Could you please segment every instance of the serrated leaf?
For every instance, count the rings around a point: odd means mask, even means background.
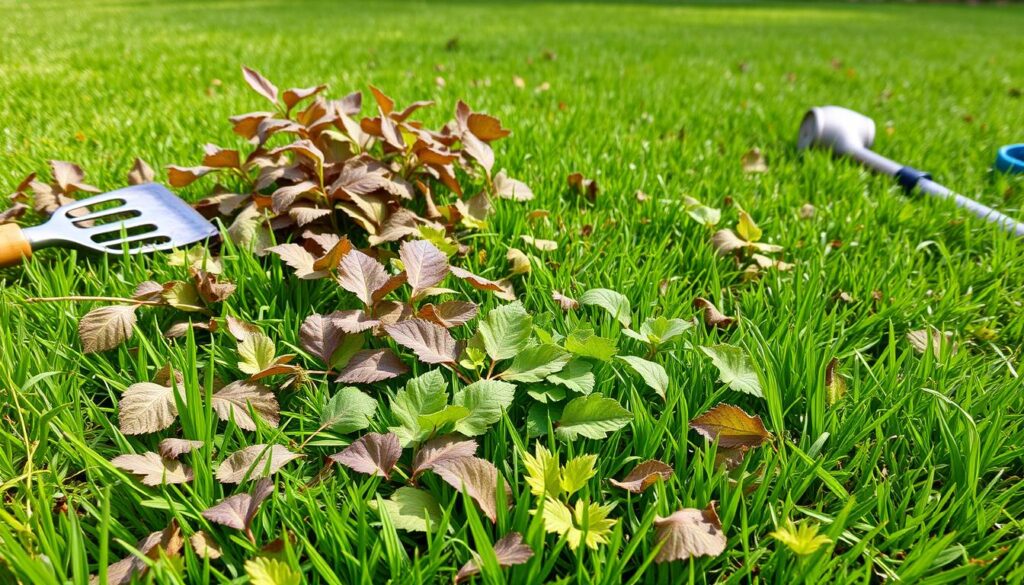
[[[433,465],[432,471],[457,490],[466,492],[479,506],[484,513],[494,524],[497,520],[497,505],[498,471],[494,464],[474,456],[440,461]]]
[[[225,386],[211,396],[211,406],[221,420],[228,421],[233,418],[237,426],[244,430],[256,431],[257,427],[256,422],[250,414],[250,407],[255,413],[266,425],[276,428],[279,422],[279,407],[276,398],[271,390],[264,385],[257,382],[245,381],[235,381]]]
[[[727,541],[713,503],[705,509],[684,508],[665,518],[656,517],[654,523],[657,542],[663,545],[655,558],[656,564],[702,556],[718,556],[724,552]]]
[[[362,350],[354,354],[349,360],[336,379],[336,382],[351,384],[368,384],[394,378],[409,371],[407,367],[388,347],[374,350]]]
[[[130,385],[124,393],[119,403],[119,428],[124,435],[135,435],[160,431],[170,426],[174,421],[178,413],[177,405],[174,398],[175,391],[170,387],[144,382]],[[178,398],[184,402],[185,396],[183,389],[178,386]]]
[[[244,448],[229,455],[225,460],[221,462],[216,471],[216,479],[222,483],[239,483],[247,478],[251,480],[266,477],[275,473],[292,460],[304,456],[292,452],[282,445],[274,445],[259,444]]]
[[[609,479],[609,483],[617,487],[624,489],[633,493],[641,493],[647,489],[659,480],[667,480],[671,478],[673,473],[672,467],[658,460],[649,460],[639,464],[630,471],[623,480]]]
[[[358,250],[351,250],[340,260],[337,281],[342,288],[354,294],[367,306],[374,304],[373,293],[388,283],[389,276],[384,267],[380,262]]]
[[[763,399],[763,393],[753,364],[745,350],[738,347],[726,344],[720,344],[712,346],[701,346],[701,350],[710,357],[713,363],[719,371],[719,378],[722,383],[728,385],[731,389],[758,397]]]
[[[430,527],[438,526],[442,518],[442,511],[436,500],[429,492],[411,487],[399,487],[388,500],[382,500],[382,504],[394,525],[397,529],[413,532],[428,532],[428,518]]]
[[[517,532],[511,532],[493,544],[493,553],[498,562],[499,566],[506,568],[512,566],[526,563],[534,555],[534,551],[527,545],[523,543],[522,535]],[[455,583],[457,584],[479,573],[480,569],[480,562],[475,558],[462,566],[455,577]]]
[[[300,585],[303,576],[291,567],[286,561],[267,557],[256,557],[245,561],[244,566],[250,585]]]
[[[436,464],[448,460],[475,456],[478,445],[474,439],[464,439],[459,436],[449,435],[435,438],[425,442],[416,453],[412,462],[412,479],[432,468]]]
[[[523,460],[526,471],[526,481],[531,491],[534,496],[543,497],[559,498],[562,493],[561,470],[558,457],[554,455],[538,441],[535,445],[535,453],[532,455],[528,453],[523,453]]]
[[[193,479],[193,473],[191,468],[173,459],[165,458],[155,452],[147,452],[140,454],[127,454],[118,456],[111,460],[111,464],[118,468],[138,476],[144,485],[153,486],[164,484],[176,484],[187,483]]]
[[[397,343],[413,351],[419,360],[425,363],[436,364],[455,363],[458,359],[456,342],[447,329],[431,322],[420,319],[408,319],[392,325],[385,325],[384,329]]]
[[[286,243],[275,246],[266,249],[267,252],[273,253],[294,270],[295,275],[300,279],[311,280],[320,279],[329,276],[329,272],[325,270],[318,270],[313,267],[316,259],[312,254],[300,245],[292,243]]]
[[[166,458],[173,459],[177,459],[180,455],[188,453],[205,445],[203,441],[181,439],[172,437],[168,437],[160,441],[158,448],[159,453]]]
[[[618,520],[608,518],[614,504],[604,506],[581,499],[577,500],[573,509],[559,501],[549,497],[544,501],[543,509],[545,531],[565,536],[571,550],[576,550],[581,544],[585,544],[588,548],[595,549],[600,545],[608,542],[607,538]]]
[[[248,530],[262,503],[274,493],[275,487],[273,481],[266,479],[261,479],[255,483],[251,493],[242,493],[225,498],[220,502],[202,512],[202,516],[208,520],[241,531]]]
[[[252,375],[260,372],[275,364],[276,352],[275,344],[269,337],[262,333],[253,333],[238,344],[238,355],[240,360],[237,365],[242,372]]]
[[[419,317],[450,329],[465,324],[471,320],[477,315],[478,307],[475,303],[464,301],[445,301],[438,305],[426,304],[420,307],[418,314]]]
[[[587,305],[594,305],[604,309],[614,318],[618,320],[623,326],[628,328],[631,324],[632,320],[630,303],[627,297],[616,291],[598,288],[586,291],[579,299],[579,303]]]
[[[190,544],[194,552],[199,558],[213,560],[220,558],[223,554],[219,544],[213,539],[211,535],[202,530],[197,530],[189,539]]]
[[[663,399],[665,399],[669,383],[669,379],[666,370],[659,364],[634,356],[618,356],[618,358],[627,364],[638,374],[642,377],[646,384],[658,394]]]
[[[596,384],[596,379],[592,371],[592,364],[584,359],[578,358],[573,358],[564,366],[562,370],[547,377],[548,381],[553,383],[562,385],[572,391],[586,395],[592,392]]]
[[[526,311],[522,304],[517,301],[512,303],[498,307],[489,311],[479,323],[477,333],[488,355],[495,361],[512,358],[525,348],[532,333],[532,318]]]
[[[621,429],[632,420],[632,414],[613,399],[604,397],[601,393],[594,393],[587,396],[579,397],[569,402],[564,408],[555,433],[567,440],[573,440],[580,436],[592,439],[605,439],[608,433]]]
[[[355,471],[373,476],[378,475],[388,479],[392,470],[400,457],[402,449],[397,435],[393,433],[384,434],[376,433],[368,433],[355,441],[342,451],[330,456],[330,459]]]
[[[591,328],[582,328],[573,331],[565,341],[565,349],[579,356],[597,359],[603,361],[611,361],[619,351],[613,340],[599,336]]]
[[[501,419],[502,410],[509,408],[514,400],[515,392],[515,386],[511,383],[495,380],[479,380],[455,392],[452,402],[453,406],[463,406],[469,411],[467,416],[456,423],[455,430],[467,436],[474,436],[482,434],[492,425]]]
[[[540,382],[546,377],[561,371],[570,360],[572,356],[560,347],[553,344],[538,344],[526,348],[517,354],[509,367],[501,373],[501,379],[519,382]]]
[[[710,410],[690,421],[690,427],[710,441],[718,440],[719,447],[728,449],[745,447],[750,448],[759,446],[769,439],[771,435],[764,426],[759,416],[751,416],[738,407],[723,403],[717,405]]]
[[[662,345],[677,337],[690,329],[694,325],[689,321],[676,318],[669,319],[663,316],[646,319],[640,328],[640,335],[647,341],[655,345]]]
[[[175,281],[166,286],[162,294],[163,301],[175,308],[187,312],[196,312],[202,310],[200,298],[198,289],[192,283],[180,281]]]
[[[419,421],[421,416],[441,411],[447,405],[448,397],[447,390],[448,384],[441,372],[437,370],[432,370],[408,381],[404,389],[398,391],[395,397],[391,402],[392,413],[401,426],[392,428],[399,436],[402,441],[403,446],[421,440],[421,431]]]
[[[136,320],[136,305],[114,305],[94,309],[83,316],[79,323],[78,332],[84,353],[92,353],[106,351],[116,347],[131,337]]]
[[[403,264],[410,285],[413,289],[412,296],[417,299],[424,291],[436,285],[442,281],[449,271],[449,265],[447,256],[431,243],[425,240],[405,241],[400,247],[399,256]]]
[[[596,473],[596,454],[578,456],[568,461],[563,467],[561,472],[560,481],[562,489],[565,494],[570,496],[583,488],[586,484]]]
[[[377,400],[357,388],[351,386],[342,388],[335,393],[328,401],[320,415],[320,425],[340,434],[346,434],[368,428],[377,409]]]

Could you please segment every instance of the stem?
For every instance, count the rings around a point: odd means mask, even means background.
[[[456,374],[459,379],[468,385],[473,382],[465,375],[461,371],[457,369],[454,363],[447,363],[442,364]]]
[[[321,432],[328,426],[329,426],[330,422],[323,424],[318,428],[304,440],[302,444],[298,447],[298,451],[303,451],[306,445]]]
[[[492,378],[494,369],[495,369],[496,365],[496,361],[492,361],[489,367],[486,377],[488,379]]]

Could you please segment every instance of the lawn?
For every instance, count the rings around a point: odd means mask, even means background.
[[[452,118],[458,99],[499,118],[512,135],[494,144],[496,167],[527,183],[537,197],[527,202],[499,200],[484,229],[456,234],[469,251],[450,262],[496,281],[509,273],[508,249],[524,252],[531,269],[512,280],[541,340],[591,328],[628,355],[659,363],[669,378],[664,399],[622,360],[587,359],[596,383],[587,398],[553,383],[517,385],[512,402],[476,437],[476,458],[492,463],[509,490],[490,512],[434,470],[416,478],[417,497],[437,502],[429,523],[421,507],[395,505],[397,489],[409,490],[415,436],[387,480],[327,460],[366,433],[402,426],[399,408],[409,378],[440,371],[454,391],[465,382],[384,336],[366,340],[367,346],[395,348],[410,373],[358,388],[378,403],[368,429],[321,428],[328,399],[343,389],[299,339],[307,315],[358,307],[354,297],[329,279],[301,280],[278,257],[225,246],[222,277],[238,287],[214,312],[254,324],[310,375],[287,388],[285,374],[263,379],[280,405],[279,424],[222,422],[208,405],[215,383],[245,380],[234,337],[223,330],[168,339],[160,335],[184,315],[167,307],[140,307],[133,337],[114,350],[84,354],[77,323],[99,302],[27,302],[31,297],[129,296],[140,281],[188,280],[187,268],[162,255],[121,260],[48,249],[23,266],[0,271],[0,582],[83,583],[174,522],[186,539],[200,530],[221,549],[220,559],[201,559],[188,544],[154,546],[135,574],[155,582],[292,583],[449,582],[478,553],[482,583],[880,582],[949,583],[1024,581],[1024,394],[1019,374],[1024,328],[1024,245],[947,204],[903,194],[890,181],[822,152],[797,153],[795,132],[807,107],[837,103],[864,113],[877,122],[876,151],[930,172],[942,183],[1020,218],[1024,181],[990,171],[998,146],[1024,140],[1024,10],[1019,6],[764,4],[381,2],[0,2],[0,187],[10,193],[32,171],[47,179],[50,158],[80,163],[88,182],[107,191],[122,186],[136,156],[148,162],[165,183],[165,165],[199,165],[204,143],[243,147],[226,118],[268,106],[242,79],[242,64],[258,70],[282,89],[328,83],[331,98],[363,90],[363,115],[371,115],[370,84],[404,104],[426,98],[437,105],[416,115],[434,129]],[[272,475],[274,493],[262,504],[247,534],[201,514],[227,496],[252,492],[256,483],[221,484],[216,467],[233,451],[269,443],[302,455]],[[536,444],[595,469],[555,501],[600,505],[615,525],[572,519],[567,535],[549,529],[548,507],[528,480]],[[183,374],[180,420],[160,432],[126,436],[119,426],[125,389],[154,379],[167,363]],[[703,510],[715,501],[725,549],[662,563],[664,518],[681,509]],[[195,474],[189,483],[150,486],[109,462],[119,455],[152,452],[168,436],[204,442],[181,459]],[[770,438],[722,465],[726,434],[711,442],[689,423],[723,402],[760,417]],[[786,266],[751,272],[711,244],[715,229],[735,228],[748,211]],[[577,437],[562,410],[570,402],[600,395],[629,411],[623,420],[586,425]],[[468,340],[493,309],[515,305],[449,276],[442,297],[476,301],[482,315],[451,333]],[[654,351],[623,331],[662,315],[695,324]],[[580,300],[591,289],[613,289],[630,301],[616,316],[590,303],[567,311],[551,296],[555,290]],[[639,463],[655,458],[673,469],[640,494],[614,486]],[[707,354],[728,344],[750,363],[746,379],[729,383]],[[534,554],[523,563],[500,569],[492,544],[515,531]],[[688,216],[684,195],[722,211],[713,230]],[[706,298],[737,321],[729,328],[705,325],[696,298]],[[951,335],[933,351],[917,351],[906,336],[933,328]],[[214,182],[205,178],[176,191],[191,202],[210,195]],[[574,171],[597,183],[593,201],[566,182]],[[747,172],[742,159],[754,147],[764,155],[764,172]],[[791,523],[824,537],[787,539]],[[521,235],[558,244],[531,246]]]

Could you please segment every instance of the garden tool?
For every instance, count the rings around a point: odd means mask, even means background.
[[[836,106],[813,107],[804,117],[799,131],[798,148],[802,150],[812,146],[831,149],[836,155],[847,156],[878,172],[893,176],[906,192],[912,192],[915,188],[939,199],[952,199],[957,206],[968,210],[982,219],[997,224],[1003,229],[1018,236],[1024,237],[1024,224],[974,200],[957,193],[933,181],[930,174],[895,162],[870,150],[875,136],[875,124],[870,118],[851,110]]]
[[[49,220],[41,225],[23,228],[13,223],[0,225],[0,267],[12,266],[31,256],[34,250],[51,246],[63,246],[110,254],[131,254],[163,251],[185,246],[218,235],[217,228],[186,203],[158,184],[149,183],[128,187],[69,203],[56,209]]]

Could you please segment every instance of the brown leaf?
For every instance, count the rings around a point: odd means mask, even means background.
[[[323,364],[329,366],[333,355],[344,336],[345,332],[340,325],[343,320],[336,318],[332,318],[336,313],[331,315],[312,314],[306,318],[300,328],[299,335],[301,345],[304,349],[320,359]]]
[[[395,104],[394,100],[385,94],[379,89],[372,85],[369,85],[370,89],[380,109],[384,115],[390,114],[394,109]]]
[[[373,476],[378,474],[389,480],[390,473],[401,455],[402,450],[398,436],[394,433],[381,434],[371,432],[359,438],[342,451],[330,456],[330,459],[355,471]]]
[[[166,169],[168,173],[168,181],[171,186],[179,188],[185,187],[205,175],[216,169],[204,166],[196,167],[182,167],[175,165],[167,165]]]
[[[275,213],[283,213],[290,208],[301,195],[313,192],[319,192],[319,188],[317,184],[311,181],[303,181],[298,183],[281,187],[274,191],[271,196],[272,202],[272,208]]]
[[[154,182],[154,171],[142,158],[136,158],[132,167],[127,176],[127,182],[131,185],[137,185]]]
[[[314,265],[316,260],[313,255],[300,245],[292,243],[287,243],[267,248],[266,250],[279,256],[281,260],[295,270],[295,274],[299,279],[313,280],[327,277],[330,274],[324,270],[315,270]]]
[[[495,292],[497,297],[506,300],[515,300],[515,296],[508,284],[491,280],[474,274],[464,269],[455,266],[451,266],[450,271],[454,276],[467,282],[476,289]]]
[[[276,398],[271,390],[262,384],[250,381],[235,381],[218,390],[211,398],[211,406],[221,420],[228,421],[233,417],[236,424],[240,429],[254,431],[257,427],[256,422],[250,413],[250,408],[266,425],[276,428],[279,422],[279,408]]]
[[[193,473],[191,468],[173,459],[165,458],[155,452],[146,452],[142,454],[127,454],[118,456],[111,460],[111,464],[118,468],[138,476],[144,485],[153,486],[164,484],[180,484],[192,481]]]
[[[399,253],[409,283],[413,288],[412,294],[414,298],[419,296],[426,290],[441,282],[448,273],[449,267],[447,256],[434,245],[426,240],[415,240],[402,243]]]
[[[622,480],[609,479],[609,483],[615,486],[634,493],[641,493],[647,489],[660,479],[668,480],[672,477],[673,471],[672,467],[658,460],[649,460],[639,464]]]
[[[526,563],[534,555],[534,551],[528,545],[523,543],[522,535],[517,532],[511,532],[493,544],[493,551],[499,565],[505,568]],[[455,583],[457,584],[480,572],[479,561],[475,558],[462,566],[455,578]]]
[[[135,310],[138,305],[113,305],[94,309],[83,316],[79,323],[78,332],[84,353],[92,353],[110,350],[116,347],[131,337],[136,320]]]
[[[229,120],[232,123],[234,132],[248,140],[254,140],[257,136],[259,129],[261,123],[268,118],[272,118],[274,114],[269,112],[253,112],[230,117]]]
[[[241,342],[256,334],[262,333],[259,327],[253,324],[242,321],[228,314],[225,319],[228,330],[237,341]]]
[[[478,139],[488,142],[504,138],[510,134],[510,131],[502,127],[500,121],[496,118],[487,114],[477,113],[471,113],[468,117],[466,124],[469,131],[473,133]]]
[[[710,502],[706,509],[684,508],[665,518],[656,517],[654,524],[657,541],[662,547],[655,558],[656,564],[702,556],[718,556],[724,552],[727,540],[722,530],[722,526],[715,509],[714,502]]]
[[[266,477],[275,473],[292,460],[303,457],[303,455],[293,453],[281,445],[276,445],[257,444],[237,451],[228,456],[218,467],[216,473],[216,479],[222,483],[239,483],[247,477],[251,480]]]
[[[478,314],[478,306],[474,303],[466,301],[446,301],[438,305],[426,304],[421,307],[418,313],[418,317],[433,322],[446,328],[450,328],[460,326],[472,320]]]
[[[505,199],[517,201],[527,201],[534,199],[534,194],[528,185],[519,180],[508,177],[504,170],[502,170],[494,176],[493,181],[495,196]]]
[[[917,353],[924,353],[930,350],[936,359],[940,358],[942,350],[944,346],[950,346],[950,351],[951,355],[956,354],[958,350],[958,345],[953,341],[954,337],[952,332],[942,332],[932,326],[927,328],[908,332],[906,336],[907,340]]]
[[[101,191],[96,187],[84,183],[84,173],[78,165],[69,162],[56,160],[50,160],[49,163],[51,167],[54,181],[59,187],[63,193],[69,195],[77,191],[81,191],[91,193],[98,193]]]
[[[479,506],[481,510],[494,524],[497,520],[497,500],[498,470],[491,462],[475,457],[451,458],[436,462],[432,465],[431,470],[458,491],[465,491]],[[506,490],[509,489],[506,483]]]
[[[408,319],[394,324],[384,326],[385,331],[399,344],[413,351],[419,360],[425,363],[437,364],[452,363],[457,361],[457,351],[456,342],[447,329],[428,321],[420,319]]]
[[[723,256],[735,251],[744,249],[748,246],[748,242],[742,239],[731,229],[723,229],[714,233],[712,237],[712,244],[719,254]]]
[[[588,201],[593,202],[595,201],[599,191],[598,183],[594,180],[585,178],[580,172],[574,172],[567,176],[567,181],[571,190],[580,195],[584,195]]]
[[[727,329],[732,327],[736,324],[736,319],[725,315],[710,301],[699,297],[694,299],[693,306],[703,311],[703,316],[705,324],[710,328]]]
[[[133,291],[132,298],[139,300],[154,302],[162,302],[165,290],[165,286],[155,281],[148,280],[139,283]]]
[[[567,296],[556,290],[552,294],[552,298],[557,302],[563,311],[569,311],[577,309],[580,306],[577,300]]]
[[[768,169],[761,151],[757,148],[753,148],[743,155],[741,162],[744,171],[748,173],[764,173],[768,171]]]
[[[719,448],[759,447],[772,436],[765,428],[759,416],[751,416],[738,407],[729,404],[721,403],[691,421],[689,426],[710,441],[718,440]]]
[[[22,203],[17,202],[7,209],[0,213],[0,224],[10,223],[22,217],[28,211],[28,206]]]
[[[273,494],[275,490],[274,481],[267,479],[262,479],[256,482],[251,493],[241,493],[226,498],[220,502],[202,512],[202,516],[212,522],[238,530],[248,530],[263,501]]]
[[[221,282],[216,274],[201,270],[194,272],[195,285],[201,299],[207,304],[222,302],[232,295],[236,289],[236,284],[229,282]]]
[[[182,439],[171,437],[162,440],[157,447],[161,456],[170,459],[177,459],[180,455],[188,453],[203,446],[204,441]]]
[[[174,421],[178,412],[173,389],[169,387],[147,382],[141,382],[129,386],[125,391],[119,403],[119,428],[124,435],[135,435],[160,431],[170,426]],[[185,391],[179,386],[177,392],[180,400],[185,401]]]
[[[368,306],[374,304],[373,293],[388,282],[389,276],[382,264],[373,258],[357,250],[352,250],[341,259],[337,278],[339,285],[344,289],[356,295],[358,299]]]
[[[315,95],[325,90],[328,86],[324,85],[318,85],[318,86],[306,88],[294,88],[286,90],[281,97],[287,110],[289,111],[296,105],[303,100]]]
[[[191,546],[196,555],[200,558],[212,560],[220,558],[223,555],[219,544],[205,531],[199,530],[192,535],[189,540]]]
[[[204,156],[202,165],[206,167],[217,168],[230,168],[237,169],[241,168],[241,159],[238,151],[231,149],[225,149],[213,144],[207,143],[204,147]]]
[[[552,251],[557,250],[558,246],[557,242],[551,240],[539,239],[529,235],[522,235],[521,238],[525,243],[532,246],[538,250],[543,251]]]
[[[389,277],[386,282],[373,292],[372,299],[375,304],[392,292],[407,282],[407,274],[403,271],[396,275]],[[428,289],[428,292],[434,289]]]
[[[413,459],[411,472],[413,481],[423,472],[432,469],[434,465],[449,460],[475,456],[478,445],[474,439],[466,439],[457,435],[447,435],[432,439],[422,444]]]
[[[258,72],[243,65],[242,70],[244,79],[253,90],[273,103],[277,104],[278,92],[278,88]]]
[[[142,555],[151,559],[158,558],[161,552],[168,557],[179,557],[184,542],[181,536],[180,528],[176,520],[172,520],[168,526],[162,531],[150,533],[145,539],[138,542],[135,547]],[[140,557],[130,555],[106,567],[106,584],[111,585],[129,585],[135,576],[141,577],[148,569],[146,562]],[[100,581],[97,576],[91,576],[89,581],[90,585],[98,585]]]
[[[341,371],[335,382],[350,384],[369,384],[393,378],[408,372],[408,367],[388,348],[371,350],[361,350],[353,355]]]

